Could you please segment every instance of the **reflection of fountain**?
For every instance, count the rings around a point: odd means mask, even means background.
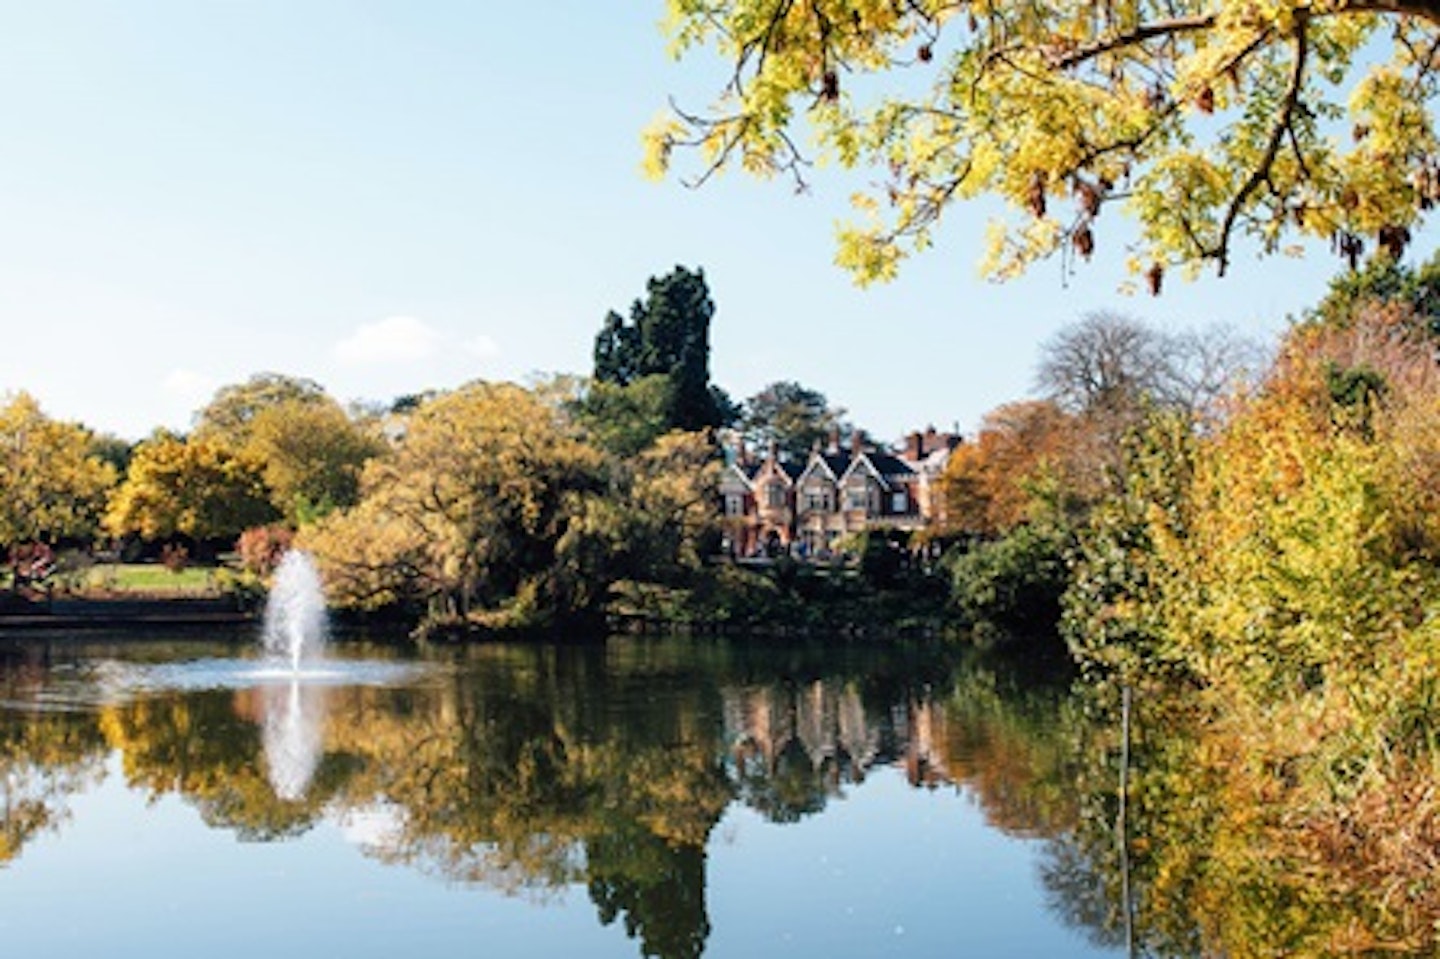
[[[262,739],[268,779],[278,799],[294,802],[302,799],[318,766],[322,750],[322,730],[326,712],[325,687],[305,684],[292,678],[288,683],[265,686],[261,689]]]
[[[263,688],[263,743],[269,779],[278,798],[291,802],[303,798],[320,760],[325,709],[323,688],[301,683],[301,662],[319,656],[326,638],[326,610],[318,573],[308,554],[293,549],[285,554],[277,569],[265,611],[262,641],[266,652],[289,663],[288,682]]]
[[[324,599],[317,570],[308,555],[298,550],[289,550],[278,566],[267,602],[264,619],[263,644],[267,652],[288,659],[293,670],[298,671],[302,659],[315,656],[323,648],[326,630],[326,613]]]

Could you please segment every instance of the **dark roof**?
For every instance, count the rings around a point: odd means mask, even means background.
[[[849,467],[852,459],[849,454],[826,453],[821,455],[821,458],[831,472],[837,479],[842,476]]]
[[[915,472],[913,467],[896,456],[886,453],[871,452],[866,454],[874,467],[882,476],[890,476],[909,475]]]

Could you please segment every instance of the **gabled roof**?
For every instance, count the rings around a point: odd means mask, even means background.
[[[761,473],[769,471],[781,477],[789,485],[794,485],[804,469],[800,464],[787,461],[774,460],[768,458],[758,464],[748,478],[752,486],[758,480]]]
[[[734,480],[747,489],[753,489],[753,481],[755,474],[758,470],[758,464],[752,463],[742,463],[732,462],[727,464],[720,481],[722,485],[729,479]]]
[[[892,487],[892,481],[899,480],[915,475],[913,469],[903,460],[891,454],[865,451],[860,453],[851,460],[840,481],[844,483],[857,469],[871,474],[887,491]]]
[[[817,452],[812,452],[803,470],[800,474],[797,481],[802,480],[811,473],[818,470],[826,473],[832,482],[838,482],[838,478],[843,474],[848,464],[848,457],[832,454],[824,454]]]

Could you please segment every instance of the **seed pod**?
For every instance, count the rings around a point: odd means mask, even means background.
[[[1076,251],[1088,262],[1094,251],[1094,240],[1093,233],[1087,225],[1081,225],[1074,233],[1072,237],[1072,243]]]
[[[1027,190],[1026,199],[1027,207],[1035,218],[1043,218],[1047,212],[1046,193],[1046,175],[1038,170],[1033,176]]]
[[[1411,240],[1410,230],[1402,225],[1388,225],[1380,228],[1377,234],[1377,244],[1393,259],[1400,259]]]
[[[833,102],[838,99],[839,91],[839,80],[838,75],[834,69],[827,69],[823,75],[822,84],[822,91],[821,95],[823,99],[829,102]]]
[[[1342,208],[1347,211],[1353,211],[1359,204],[1359,195],[1356,189],[1351,186],[1346,186],[1342,192],[1339,201]]]
[[[1208,84],[1201,88],[1196,97],[1195,104],[1197,109],[1202,113],[1208,115],[1213,113],[1215,105],[1215,98],[1213,90]]]
[[[925,43],[918,48],[917,55],[919,60],[924,63],[929,63],[933,58],[933,50],[930,43]]]
[[[1292,210],[1292,215],[1296,226],[1303,228],[1305,224],[1308,210],[1308,204],[1303,200],[1296,203]]]
[[[1352,129],[1352,137],[1355,142],[1362,142],[1369,134],[1372,130],[1368,124],[1357,122]]]
[[[1095,186],[1077,177],[1075,191],[1082,210],[1085,215],[1093,217],[1099,212],[1101,200],[1100,192]]]
[[[1157,296],[1161,294],[1164,270],[1162,263],[1157,262],[1152,264],[1146,274],[1147,286],[1152,296]]]
[[[1336,245],[1339,255],[1345,258],[1351,270],[1356,269],[1360,258],[1364,251],[1364,243],[1359,237],[1347,231],[1343,231],[1338,234]]]

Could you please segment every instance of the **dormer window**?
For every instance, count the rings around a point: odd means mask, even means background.
[[[783,484],[776,482],[766,485],[767,505],[772,508],[782,508],[785,504],[785,492]]]

